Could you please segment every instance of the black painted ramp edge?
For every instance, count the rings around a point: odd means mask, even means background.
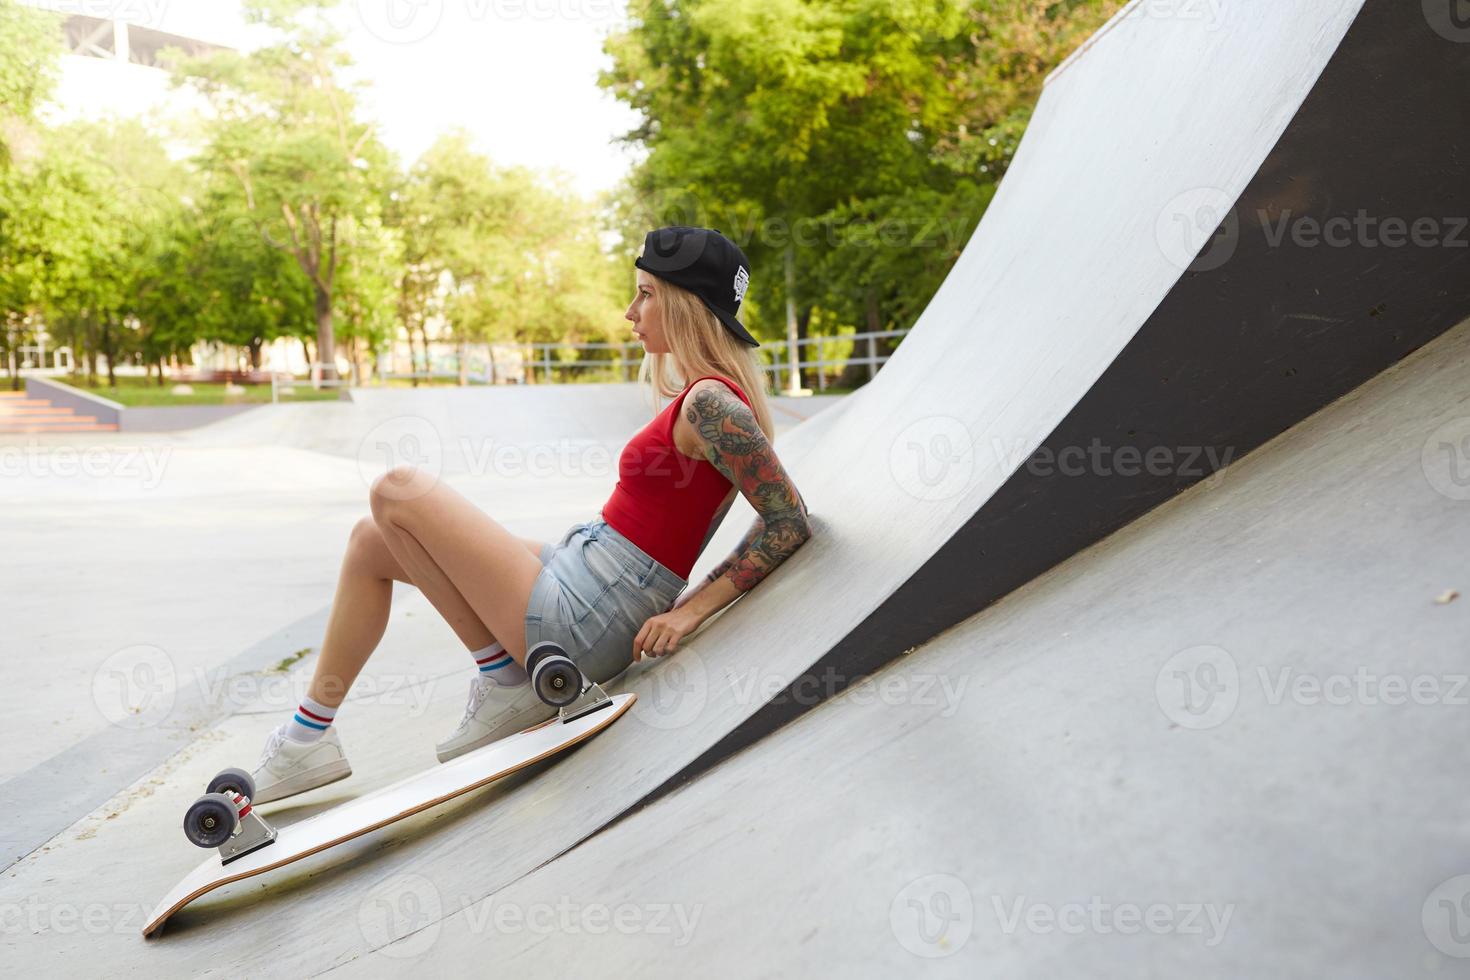
[[[1368,0],[1296,116],[1199,258],[1086,395],[1033,455],[957,533],[879,607],[779,695],[631,809],[641,808],[798,716],[842,688],[965,619],[1301,421],[1470,316],[1470,98],[1470,23],[1457,42],[1428,23],[1423,4],[1409,0]],[[1431,221],[1433,246],[1391,245],[1400,235],[1385,219]],[[1177,465],[1123,475],[1113,467],[1158,449]],[[1073,466],[1098,446],[1107,467]],[[1303,237],[1273,238],[1284,216]],[[1330,243],[1310,235],[1336,218]],[[1341,218],[1354,224],[1345,240]]]

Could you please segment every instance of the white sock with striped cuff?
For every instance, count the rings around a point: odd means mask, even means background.
[[[337,708],[325,706],[306,696],[285,729],[285,736],[291,740],[300,743],[314,743],[333,722]]]
[[[503,687],[516,687],[528,682],[528,676],[523,668],[516,663],[500,642],[495,642],[485,648],[472,654],[481,676]]]

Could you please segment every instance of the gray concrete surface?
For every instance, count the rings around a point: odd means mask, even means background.
[[[643,695],[633,715],[532,779],[497,788],[386,830],[272,881],[228,890],[177,917],[159,943],[140,944],[136,920],[196,856],[177,839],[180,809],[220,762],[248,763],[289,697],[259,678],[261,713],[234,712],[5,873],[0,902],[35,915],[39,926],[4,934],[13,962],[67,974],[105,961],[113,973],[199,973],[268,961],[273,972],[308,975],[350,962],[424,927],[421,919],[372,920],[364,897],[401,874],[434,881],[443,917],[493,895],[601,829],[749,716],[873,610],[968,518],[1077,402],[1180,277],[1181,269],[1160,246],[1152,219],[1183,193],[1206,186],[1238,194],[1294,114],[1358,6],[1351,0],[1312,0],[1294,5],[1238,5],[1236,31],[1212,31],[1178,18],[1137,18],[1109,35],[1055,81],[985,222],[909,338],[873,383],[788,434],[777,446],[818,520],[818,535],[753,594],[713,621],[676,658],[628,672],[622,685]],[[219,528],[221,489],[238,490],[232,514],[308,522],[302,500],[312,500],[311,531],[334,541],[298,546],[299,580],[253,570],[275,585],[264,605],[298,589],[320,606],[368,478],[390,460],[437,468],[497,517],[525,533],[562,528],[604,498],[611,482],[583,465],[613,458],[560,422],[535,447],[552,459],[496,455],[485,434],[506,439],[489,402],[484,423],[468,421],[470,404],[401,402],[389,391],[381,401],[308,415],[302,405],[249,413],[178,438],[182,469],[214,467],[199,491],[108,503],[111,486],[62,483],[48,516],[54,528],[75,520],[66,492],[88,501],[85,519],[107,526],[144,514],[155,535],[184,519]],[[358,703],[340,727],[361,775],[286,808],[282,820],[424,766],[436,730],[453,723],[465,680],[418,666],[459,655],[443,624],[392,626],[379,664],[413,697]],[[122,566],[108,580],[102,608],[128,623],[134,594],[211,594],[230,583],[221,548],[165,568],[157,584]],[[86,565],[86,542],[76,534],[54,535],[55,549],[36,534],[26,555],[61,572]],[[723,558],[749,521],[749,510],[739,503],[691,577]],[[228,661],[245,644],[216,643],[169,656],[188,670]],[[282,532],[241,533],[237,549],[267,563],[282,547]],[[95,650],[62,640],[63,657],[97,670]],[[1168,80],[1144,101],[1126,97],[1143,78]],[[144,635],[174,645],[171,621],[158,617]],[[281,496],[258,507],[248,491],[273,487]],[[228,593],[195,610],[194,623],[234,597]],[[251,618],[264,635],[281,609]],[[73,738],[103,729],[104,722],[78,725]],[[96,921],[79,926],[70,916],[95,909]],[[295,486],[297,462],[316,479]]]
[[[225,405],[133,406],[119,413],[118,424],[122,432],[161,432],[191,429],[262,407],[256,404]]]
[[[317,644],[349,530],[367,511],[367,487],[386,464],[373,445],[412,437],[452,484],[519,534],[553,541],[571,524],[594,516],[615,482],[614,462],[622,445],[652,414],[634,385],[365,392],[354,401],[272,405],[189,432],[0,437],[0,537],[6,552],[0,571],[0,650],[9,683],[0,688],[8,747],[0,762],[0,868],[48,840],[237,709],[236,699],[220,694],[233,677],[248,686],[271,666]],[[440,650],[441,674],[456,677],[458,642],[449,628],[435,618],[419,641]],[[777,415],[778,431],[838,400],[832,397],[785,400]],[[167,698],[146,697],[155,681]],[[150,709],[135,717],[129,709],[146,702]]]
[[[331,972],[345,976],[442,975],[475,965],[522,977],[608,976],[1389,977],[1470,976],[1470,659],[1470,565],[1470,323],[1206,483],[1201,484],[730,761],[500,892],[455,909],[463,880],[409,865],[365,880],[357,915],[364,935],[402,935]]]

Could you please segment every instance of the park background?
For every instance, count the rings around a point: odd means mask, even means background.
[[[343,385],[630,380],[641,353],[621,315],[633,289],[632,260],[647,230],[672,222],[717,227],[744,247],[754,270],[741,317],[759,339],[775,387],[840,392],[862,384],[897,345],[958,257],[1010,162],[1046,74],[1122,5],[1116,0],[844,0],[638,0],[602,13],[598,84],[630,110],[634,125],[619,138],[630,165],[613,187],[590,193],[564,170],[507,163],[513,143],[551,138],[574,121],[548,116],[541,131],[505,131],[496,142],[452,126],[413,160],[391,150],[369,108],[372,90],[396,79],[363,76],[344,46],[344,18],[361,17],[365,5],[305,0],[246,0],[238,9],[252,42],[235,47],[169,33],[147,24],[150,5],[0,2],[0,357],[7,389],[20,390],[26,374],[51,377],[128,406],[272,399],[272,379],[311,377]],[[142,72],[163,77],[172,97],[128,113],[91,94]],[[544,2],[544,16],[592,16],[591,0]],[[526,78],[523,90],[478,93],[484,100],[537,100],[538,78]],[[488,8],[485,30],[513,31],[525,25]],[[59,102],[66,75],[85,69],[87,81]],[[807,366],[791,379],[792,350]],[[568,66],[547,62],[547,80]]]

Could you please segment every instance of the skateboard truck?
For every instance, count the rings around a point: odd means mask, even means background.
[[[256,790],[250,774],[240,769],[232,768],[221,771],[209,782],[207,791],[190,806],[184,818],[184,832],[191,843],[204,848],[217,847],[223,865],[276,841],[276,831],[266,820],[254,811],[251,800]]]
[[[599,685],[587,679],[567,654],[563,648],[551,641],[541,641],[528,651],[525,663],[535,692],[546,704],[558,708],[559,722],[566,723],[611,705],[612,701]]]

